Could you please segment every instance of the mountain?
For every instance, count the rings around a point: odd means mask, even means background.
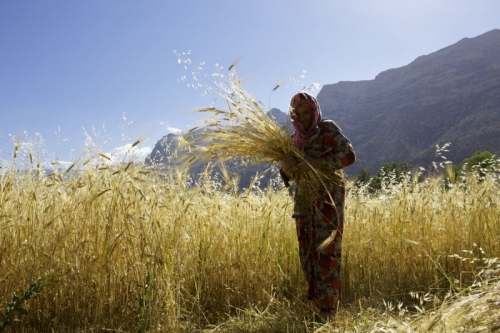
[[[158,165],[172,165],[176,163],[177,151],[179,147],[179,143],[177,139],[177,135],[170,133],[158,141],[150,154],[146,157],[145,162],[148,166],[153,164]]]
[[[454,44],[430,54],[419,57],[408,65],[382,72],[372,80],[347,82],[343,81],[333,84],[324,85],[317,96],[324,117],[335,121],[350,139],[356,152],[357,162],[345,170],[349,174],[354,175],[363,167],[375,174],[384,163],[398,160],[409,164],[414,167],[428,167],[435,158],[436,143],[441,146],[450,141],[449,152],[445,152],[445,157],[456,164],[480,150],[500,156],[500,30],[496,29],[474,38],[465,38]],[[146,162],[168,163],[175,145],[174,134],[169,134],[158,142]],[[267,114],[276,121],[291,128],[286,114],[277,109],[272,109]],[[260,168],[245,170],[247,176]]]
[[[351,140],[357,154],[357,162],[349,169],[349,173],[357,172],[361,168],[367,168],[371,173],[375,172],[386,162],[398,160],[408,163],[413,166],[429,166],[435,157],[436,144],[442,145],[447,142],[452,143],[445,157],[455,163],[459,163],[479,150],[486,150],[498,155],[500,151],[500,30],[496,29],[474,38],[465,38],[455,44],[425,56],[421,56],[406,66],[381,72],[374,80],[350,82],[341,82],[323,86],[317,97],[325,117],[335,120]]]
[[[272,108],[269,112],[266,113],[267,116],[272,119],[281,126],[283,126],[287,127],[290,133],[293,133],[294,129],[290,119],[287,113],[282,112],[281,110],[276,108]]]
[[[145,163],[149,165],[155,164],[156,165],[176,165],[178,162],[178,154],[182,154],[182,150],[179,152],[179,144],[177,135],[171,133],[165,136],[164,136],[158,141],[150,154],[145,158]],[[265,114],[281,126],[288,126],[289,131],[292,131],[293,127],[290,122],[288,115],[276,108],[273,108]],[[193,140],[199,134],[199,130],[193,132]]]
[[[174,167],[180,164],[180,156],[188,150],[179,146],[178,135],[172,134],[168,134],[158,141],[150,154],[146,157],[145,162],[148,165],[154,165],[161,168],[168,167]],[[262,188],[267,188],[270,179],[276,175],[269,168],[272,166],[268,164],[254,165],[247,165],[239,160],[225,163],[232,177],[238,176],[239,181],[238,185],[241,191],[250,187],[252,183],[252,179],[259,173],[259,177],[257,184]],[[282,126],[288,126],[289,130],[294,127],[290,123],[286,114],[277,109],[271,109],[266,115]],[[200,162],[196,162],[190,166],[190,174],[196,179],[203,170],[207,164]],[[200,134],[199,130],[193,131],[193,140]]]

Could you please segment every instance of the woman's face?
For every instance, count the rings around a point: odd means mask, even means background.
[[[301,123],[305,130],[312,125],[311,124],[313,116],[313,111],[311,107],[306,103],[300,103],[298,107],[294,111],[296,119],[299,123]]]

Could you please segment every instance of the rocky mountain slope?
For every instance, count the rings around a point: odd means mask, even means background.
[[[317,97],[325,117],[336,121],[352,142],[357,154],[357,162],[346,170],[348,174],[355,174],[363,167],[375,174],[384,163],[399,160],[416,167],[421,166],[428,167],[435,158],[436,144],[452,143],[445,157],[456,164],[479,150],[487,150],[500,157],[500,30],[496,29],[477,37],[463,39],[455,44],[428,55],[419,57],[408,65],[382,72],[373,80],[349,82],[340,82],[323,86]],[[159,141],[146,162],[164,163],[168,160],[174,136],[170,134]],[[278,122],[286,123],[286,115],[277,109],[269,111]]]
[[[428,166],[435,157],[435,144],[451,143],[450,150],[445,156],[456,164],[479,150],[487,150],[498,155],[500,151],[500,30],[496,29],[474,38],[466,38],[453,45],[425,56],[421,56],[406,66],[381,72],[373,81],[342,82],[324,86],[318,94],[318,98],[325,116],[336,121],[350,138],[357,153],[357,163],[350,169],[351,173],[363,167],[374,173],[383,163],[398,159],[414,166]]]
[[[269,180],[277,177],[278,169],[274,168],[271,170],[272,166],[267,164],[253,165],[248,165],[241,161],[233,161],[225,164],[231,178],[231,183],[237,179],[237,183],[239,190],[244,190],[255,185],[265,189],[269,184]],[[179,144],[178,136],[174,134],[168,134],[158,141],[150,154],[146,157],[145,162],[148,165],[153,165],[160,170],[170,167],[175,167],[181,164],[183,160],[181,157],[188,150]],[[195,179],[197,179],[203,173],[208,164],[201,162],[195,162],[190,165],[190,175]],[[286,126],[287,122],[287,115],[277,109],[272,109],[267,114],[268,117],[273,118],[279,123]],[[218,165],[213,164],[209,166],[212,175],[218,174],[220,181],[222,174]],[[200,133],[198,129],[192,133],[194,139]],[[221,182],[226,185],[225,181]]]

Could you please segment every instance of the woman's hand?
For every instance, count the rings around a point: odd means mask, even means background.
[[[298,158],[294,154],[290,153],[285,156],[282,161],[282,169],[287,175],[292,167],[297,166],[297,170],[302,171],[307,171],[311,169],[311,167],[315,169],[319,169],[322,165],[322,159],[315,159],[307,155],[305,156],[305,160],[298,161]]]
[[[303,171],[307,171],[311,169],[312,168],[317,169],[321,168],[322,164],[322,160],[320,159],[315,159],[307,155],[305,157],[305,161],[303,160],[298,163],[297,162],[297,166],[298,170]]]
[[[282,160],[282,169],[285,174],[289,174],[290,169],[296,165],[297,165],[297,160],[294,154],[292,153],[288,153],[290,154],[285,155],[283,159]]]

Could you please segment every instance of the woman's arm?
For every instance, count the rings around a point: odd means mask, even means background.
[[[332,121],[321,123],[321,126],[326,126],[322,130],[322,141],[324,145],[324,152],[319,156],[323,162],[323,167],[330,169],[341,169],[354,163],[356,158],[354,150],[349,140],[337,125]]]
[[[285,155],[281,163],[280,175],[282,178],[284,182],[286,187],[290,186],[289,182],[291,179],[290,173],[290,169],[296,165],[297,165],[297,161],[295,157],[292,153]]]
[[[297,163],[297,169],[301,171],[306,171],[310,169],[311,167],[315,169],[319,169],[323,166],[323,161],[320,157],[320,159],[316,159],[306,155],[305,157],[305,161],[300,161],[302,162]]]

